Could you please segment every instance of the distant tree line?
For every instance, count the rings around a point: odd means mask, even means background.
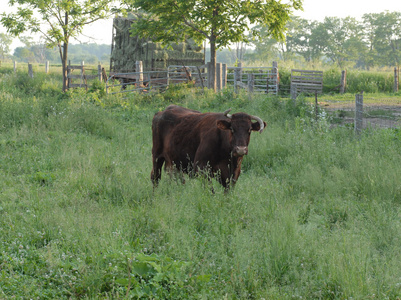
[[[74,65],[83,61],[88,64],[97,64],[98,62],[109,63],[111,47],[111,45],[90,43],[91,44],[69,44],[69,59]],[[51,49],[47,48],[44,44],[34,44],[23,47],[17,47],[14,51],[14,58],[20,61],[27,62],[32,62],[43,63],[46,61],[50,61],[51,63],[60,64],[60,59],[58,50],[56,47]]]
[[[342,68],[351,67],[369,70],[370,68],[388,66],[399,66],[401,59],[401,12],[392,12],[387,11],[380,13],[364,14],[361,21],[351,17],[342,18],[332,17],[326,17],[323,22],[306,20],[295,16],[287,24],[288,31],[285,36],[285,40],[280,42],[271,38],[267,27],[259,25],[255,28],[263,38],[248,45],[237,43],[231,46],[231,51],[224,49],[217,51],[218,61],[232,65],[239,61],[253,60],[270,61],[274,60],[302,62],[322,62]],[[43,63],[48,60],[53,63],[59,63],[59,54],[56,48],[47,48],[44,43],[33,43],[31,38],[21,37],[20,39],[26,46],[16,48],[12,58],[18,61]],[[110,45],[100,44],[69,44],[69,59],[73,63],[84,61],[88,64],[95,64],[99,61],[108,64],[110,55]],[[0,34],[0,55],[3,60],[7,57],[12,39],[7,34]]]
[[[11,37],[5,34],[0,34],[0,54],[2,61],[7,57],[20,62],[39,63],[45,63],[47,60],[54,64],[60,64],[60,56],[57,47],[49,48],[43,43],[36,43],[32,41],[32,38],[28,37],[20,37],[20,41],[25,45],[20,47],[16,47],[12,56],[7,55],[10,51],[10,45],[12,41]],[[97,64],[98,62],[109,63],[110,58],[111,46],[106,44],[88,43],[90,44],[69,44],[69,59],[72,63],[76,64],[82,61],[88,64]]]
[[[324,61],[340,67],[354,67],[368,70],[373,67],[392,66],[399,66],[401,58],[401,12],[386,12],[364,14],[361,21],[351,17],[342,18],[332,17],[326,17],[323,22],[311,21],[294,16],[287,25],[288,29],[284,43],[270,38],[264,39],[260,42],[254,42],[255,49],[252,53],[248,53],[247,57],[253,59],[266,59],[266,58],[298,61],[301,57],[305,62]],[[267,32],[265,27],[259,26],[259,31],[262,36]]]

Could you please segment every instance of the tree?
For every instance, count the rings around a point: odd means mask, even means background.
[[[323,50],[325,55],[334,63],[341,67],[345,67],[345,64],[349,61],[357,61],[358,57],[358,53],[355,49],[359,49],[364,46],[362,42],[363,36],[362,26],[354,18],[348,17],[343,19],[335,17],[326,17],[323,23],[318,24],[312,34],[315,44],[319,44]]]
[[[372,65],[375,63],[378,64],[391,66],[392,65],[399,65],[401,58],[401,12],[387,12],[368,14],[363,15],[364,25],[366,33]]]
[[[270,34],[277,39],[283,39],[286,24],[290,17],[291,9],[301,9],[302,0],[291,0],[284,4],[276,0],[267,1],[262,0],[159,0],[125,0],[135,9],[142,10],[147,13],[133,25],[132,34],[150,38],[154,41],[163,43],[167,45],[171,43],[185,40],[185,38],[190,37],[200,44],[204,40],[208,41],[211,49],[210,60],[212,67],[211,75],[214,88],[216,88],[215,72],[216,60],[216,50],[234,43],[243,41],[248,42],[248,34],[258,37],[258,32],[252,28],[257,24],[266,24]]]
[[[62,65],[63,79],[63,92],[67,87],[67,71],[68,49],[70,38],[77,38],[82,31],[84,26],[98,20],[108,18],[114,13],[122,10],[114,6],[114,0],[60,0],[56,1],[52,0],[9,0],[9,6],[13,7],[17,6],[17,12],[9,14],[2,13],[1,22],[13,36],[18,36],[24,32],[39,33],[43,34],[48,47],[58,47],[60,57]]]
[[[254,44],[255,50],[251,53],[246,56],[256,60],[261,60],[268,61],[277,58],[278,54],[278,49],[279,45],[277,39],[271,38],[269,33],[267,27],[263,25],[256,25],[254,30],[258,30],[259,38],[257,39],[252,39],[251,44]]]
[[[35,57],[33,53],[28,48],[24,47],[17,47],[16,49],[15,47],[14,53],[13,55],[20,60],[24,62],[33,62],[35,61]]]
[[[296,53],[304,58],[306,62],[316,61],[321,58],[322,53],[322,49],[319,44],[316,40],[316,29],[319,23],[315,21],[310,21],[297,17],[293,17],[289,25],[289,29],[287,33],[286,42],[287,51]]]
[[[13,40],[11,36],[3,33],[0,33],[0,54],[2,58],[3,61],[4,59],[6,54],[10,52],[10,46]]]

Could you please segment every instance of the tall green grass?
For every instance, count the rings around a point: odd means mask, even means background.
[[[7,73],[0,78],[0,298],[75,299],[79,298],[102,299],[150,298],[167,299],[396,299],[401,296],[401,244],[399,240],[401,192],[398,180],[401,172],[399,168],[401,136],[398,130],[367,131],[357,138],[350,128],[330,128],[328,120],[315,121],[308,103],[258,95],[250,101],[247,94],[236,95],[229,90],[217,95],[176,86],[163,94],[105,96],[96,86],[88,92],[77,90],[61,95],[59,85],[52,77],[24,78],[29,89],[19,90],[16,85],[23,79]],[[185,185],[164,175],[159,186],[154,191],[150,180],[151,158],[151,121],[154,113],[172,103],[204,111],[223,111],[228,108],[260,116],[269,124],[264,133],[252,135],[248,156],[244,158],[242,174],[234,190],[228,194],[212,179],[215,195],[203,180],[186,178]]]
[[[355,94],[360,92],[371,93],[394,93],[394,72],[390,71],[371,71],[347,70],[346,81],[346,92]],[[316,70],[323,71],[323,93],[329,94],[338,94],[341,81],[341,69],[332,69],[310,68]],[[280,84],[281,94],[287,95],[289,94],[291,79],[291,69],[280,69]]]

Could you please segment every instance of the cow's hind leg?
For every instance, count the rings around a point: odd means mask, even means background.
[[[157,185],[161,178],[161,173],[162,167],[165,161],[166,160],[162,157],[158,157],[160,158],[153,159],[153,168],[151,172],[151,179],[154,186],[158,186]]]

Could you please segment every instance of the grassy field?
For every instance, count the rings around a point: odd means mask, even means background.
[[[401,295],[401,167],[401,132],[395,129],[367,131],[356,137],[351,127],[330,128],[330,119],[314,120],[313,109],[306,102],[262,96],[249,100],[248,95],[235,95],[228,91],[218,95],[184,88],[173,88],[162,94],[106,96],[99,84],[88,91],[77,90],[62,94],[59,77],[38,74],[32,79],[23,74],[1,73],[0,78],[0,299],[260,299],[400,299]],[[164,176],[154,192],[150,181],[151,159],[151,121],[154,113],[172,103],[203,111],[223,111],[229,108],[260,116],[269,124],[263,134],[252,134],[249,154],[244,160],[242,174],[234,190],[228,194],[214,181],[215,195],[198,179],[187,179],[185,186]]]

